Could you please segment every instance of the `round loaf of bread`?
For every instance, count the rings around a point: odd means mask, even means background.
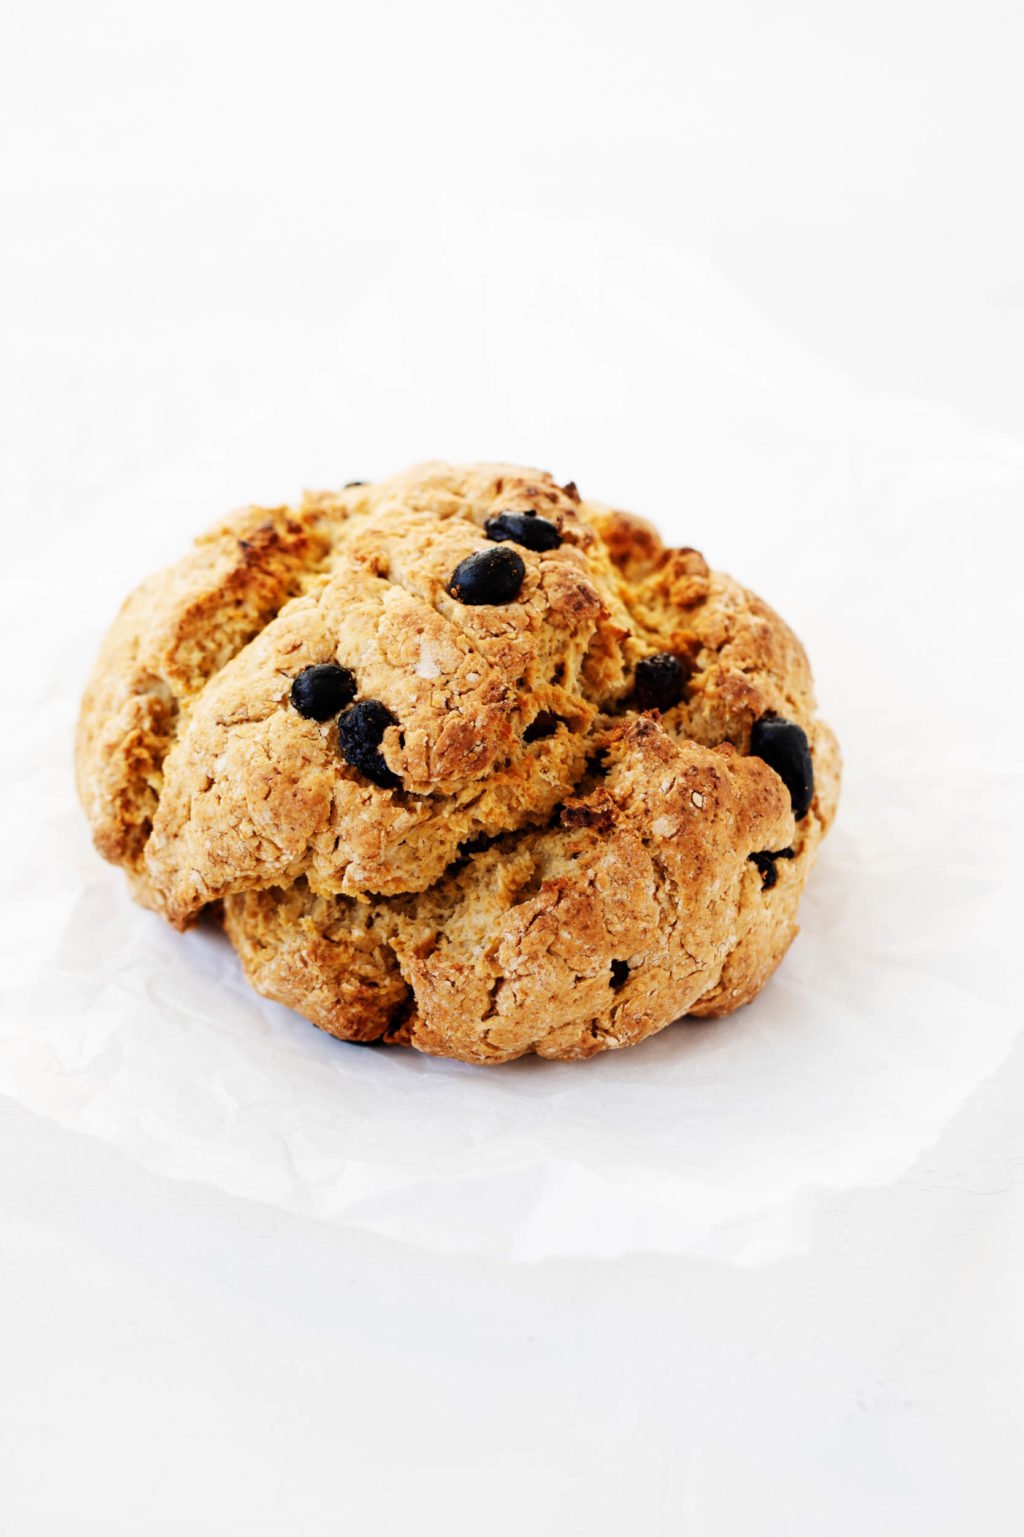
[[[688,548],[666,548],[647,522],[582,497],[542,472],[495,464],[427,464],[375,484],[306,496],[297,508],[246,509],[203,537],[179,564],[147,580],[127,601],[103,645],[82,705],[76,756],[79,791],[99,852],[126,869],[136,898],[182,928],[205,912],[222,922],[254,987],[344,1040],[396,1042],[474,1063],[500,1063],[530,1052],[572,1059],[635,1043],[685,1014],[721,1015],[754,998],[794,938],[799,896],[836,807],[840,766],[833,734],[816,718],[810,671],[801,643],[765,603]]]

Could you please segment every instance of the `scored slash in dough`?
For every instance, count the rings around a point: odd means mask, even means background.
[[[221,920],[253,985],[343,1039],[392,1041],[474,1062],[502,1062],[529,1052],[569,1059],[636,1042],[684,1014],[724,1014],[755,996],[795,936],[797,902],[838,799],[839,759],[833,735],[816,717],[809,666],[801,645],[770,607],[689,549],[668,549],[645,521],[581,498],[543,472],[500,465],[426,465],[372,485],[306,496],[296,509],[246,509],[204,537],[180,564],[150,579],[127,601],[104,644],[83,702],[76,754],[78,788],[100,853],[126,868],[136,898],[183,928],[206,909]],[[355,674],[358,700],[378,700],[393,717],[379,748],[400,789],[374,784],[340,755],[336,722],[305,719],[290,702],[291,681],[306,667],[330,661]],[[489,548],[483,524],[499,511],[532,511],[558,525],[560,546],[540,553],[515,546],[527,571],[517,598],[506,604],[461,604],[447,589],[458,562]],[[770,711],[804,728],[812,750],[816,792],[809,814],[797,824],[781,777],[749,751],[751,726]],[[684,663],[685,698],[663,714],[630,708],[637,661],[667,651]],[[769,882],[749,855],[792,848]]]

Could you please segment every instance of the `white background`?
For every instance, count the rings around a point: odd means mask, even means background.
[[[977,692],[957,691],[941,730],[975,735],[1011,793],[1021,782],[1007,656],[990,643],[1015,596],[1011,544],[989,502],[1020,470],[1024,421],[1024,215],[1020,193],[1024,24],[1015,5],[481,6],[23,5],[4,0],[0,10],[3,535],[8,553],[8,691],[19,746],[31,749],[34,659],[59,654],[76,684],[88,662],[78,646],[124,587],[227,506],[388,471],[428,455],[538,461],[595,493],[656,515],[680,510],[714,561],[763,587],[807,640],[828,706],[864,775],[872,730],[899,731],[901,689],[934,688],[944,649],[972,662]],[[779,1534],[1018,1532],[1024,1256],[1024,1051],[1019,1047],[897,1184],[838,1196],[816,1208],[801,1252],[759,1270],[663,1255],[519,1264],[438,1254],[156,1177],[109,1148],[0,1099],[1,1526],[15,1533],[449,1532]],[[923,615],[914,677],[884,645],[890,616],[841,578],[867,528],[884,563],[886,507],[911,484],[921,493],[920,564],[906,563],[904,612]],[[863,697],[831,698],[828,681],[853,646],[866,656]],[[963,603],[929,607],[927,581],[962,566]],[[994,997],[1002,975],[978,924],[978,995]],[[871,426],[871,462],[843,446],[846,413]],[[934,764],[942,751],[913,740],[907,761]],[[48,579],[73,549],[79,580]]]

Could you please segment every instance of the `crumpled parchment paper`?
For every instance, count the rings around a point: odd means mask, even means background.
[[[755,1004],[723,1022],[681,1022],[638,1048],[575,1065],[529,1061],[489,1070],[338,1043],[248,990],[226,940],[202,928],[182,937],[130,902],[121,876],[93,854],[73,793],[70,744],[79,693],[98,638],[128,586],[238,500],[298,493],[307,460],[323,482],[387,472],[429,451],[407,424],[425,399],[401,402],[424,347],[413,329],[398,383],[367,373],[350,399],[315,375],[296,403],[273,403],[227,435],[67,508],[43,562],[29,535],[0,578],[8,678],[0,946],[0,1090],[61,1124],[102,1138],[153,1170],[439,1251],[529,1260],[651,1251],[763,1263],[799,1247],[822,1194],[892,1181],[905,1172],[1008,1051],[1022,1023],[1010,1002],[1010,967],[1017,940],[1006,889],[1022,764],[1008,683],[1024,485],[1024,452],[933,408],[863,396],[774,333],[720,283],[661,254],[623,290],[618,266],[585,269],[577,294],[550,297],[592,314],[598,292],[628,369],[619,391],[586,392],[587,356],[577,372],[583,404],[564,405],[564,383],[530,374],[529,304],[512,293],[488,340],[529,385],[532,414],[510,413],[508,438],[497,443],[493,402],[457,398],[466,431],[457,444],[438,431],[435,453],[533,460],[656,519],[668,537],[696,545],[775,604],[808,643],[823,708],[845,749],[844,799],[802,904],[802,932],[781,969]],[[385,288],[366,301],[377,316],[393,302]]]

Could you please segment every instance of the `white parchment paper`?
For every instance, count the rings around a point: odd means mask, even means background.
[[[799,1247],[821,1193],[889,1182],[906,1170],[1007,1052],[1021,1023],[1008,998],[1015,935],[1008,881],[1016,853],[1010,809],[1021,788],[1019,739],[1008,689],[1024,453],[930,407],[865,397],[776,332],[707,272],[653,251],[624,284],[620,261],[579,247],[548,302],[591,334],[600,307],[608,356],[575,355],[573,381],[533,371],[537,323],[530,295],[517,295],[512,267],[498,312],[483,297],[463,357],[501,356],[514,405],[504,413],[450,376],[440,392],[422,328],[383,286],[353,310],[344,366],[312,368],[290,400],[273,397],[211,442],[167,446],[166,457],[76,498],[66,478],[44,489],[51,521],[44,558],[30,516],[19,523],[22,544],[0,580],[8,677],[2,869],[0,1090],[61,1124],[101,1137],[151,1169],[436,1250],[524,1259],[663,1251],[762,1263]],[[773,601],[804,637],[847,763],[841,812],[804,899],[801,934],[779,973],[754,1004],[725,1022],[677,1024],[639,1048],[576,1065],[529,1061],[488,1070],[338,1043],[248,990],[228,944],[212,931],[178,935],[130,902],[120,877],[92,852],[71,785],[70,740],[82,682],[102,630],[130,583],[182,550],[227,505],[390,470],[429,453],[532,460],[656,519],[668,537],[693,544]]]

